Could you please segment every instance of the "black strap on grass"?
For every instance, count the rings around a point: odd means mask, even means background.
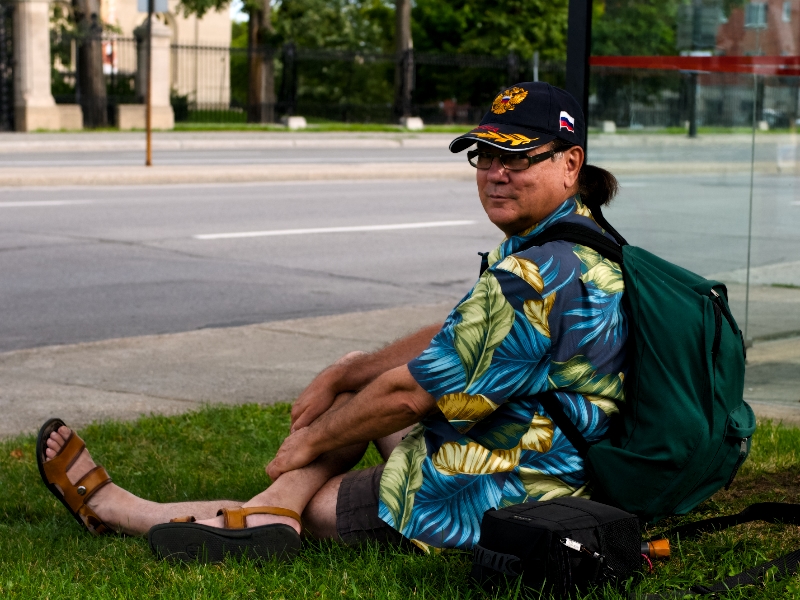
[[[650,539],[679,536],[683,538],[691,537],[705,532],[722,530],[740,524],[758,520],[773,523],[800,525],[800,504],[766,502],[753,504],[737,514],[706,519],[672,528],[664,534]],[[778,581],[796,573],[800,564],[800,549],[764,563],[710,585],[696,585],[684,590],[674,590],[657,594],[636,595],[632,593],[631,598],[641,598],[645,600],[663,600],[679,598],[689,595],[705,595],[722,593],[739,586],[759,584],[767,572],[773,569],[772,578]]]
[[[723,593],[740,586],[760,584],[768,571],[775,569],[771,576],[774,581],[779,581],[796,573],[800,562],[800,549],[776,559],[762,564],[732,576],[726,578],[712,585],[696,585],[684,590],[674,590],[658,594],[630,595],[630,599],[653,600],[670,600],[676,598],[682,598],[689,595],[706,595]]]

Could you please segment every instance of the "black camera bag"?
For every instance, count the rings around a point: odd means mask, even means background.
[[[547,592],[558,598],[589,586],[626,580],[641,568],[642,563],[639,521],[636,516],[613,507],[581,498],[567,497],[553,500],[520,504],[496,510],[492,509],[484,513],[479,542],[473,549],[472,577],[486,589],[503,585],[520,577],[524,586]]]

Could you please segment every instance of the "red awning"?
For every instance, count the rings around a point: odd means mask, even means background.
[[[800,75],[800,56],[714,56],[706,57],[684,56],[591,56],[590,61],[591,66],[634,69],[671,70],[702,72],[751,73],[766,75],[795,76]]]

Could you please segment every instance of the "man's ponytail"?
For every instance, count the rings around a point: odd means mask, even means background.
[[[591,208],[608,205],[618,192],[619,184],[615,176],[605,169],[592,165],[584,164],[580,170],[578,182],[579,190],[583,203]],[[557,138],[552,144],[552,149],[557,152],[565,151],[575,145]]]

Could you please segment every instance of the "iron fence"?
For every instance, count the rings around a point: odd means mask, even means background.
[[[13,25],[13,4],[0,2],[0,131],[14,131],[14,101],[13,78],[13,66],[14,62],[12,29]]]
[[[144,101],[136,86],[137,60],[138,45],[136,39],[111,36],[90,36],[80,37],[54,34],[51,38],[52,92],[56,103],[71,104],[80,104],[84,114],[84,122],[89,126],[100,123],[115,127],[117,115],[117,106],[121,104],[136,104]],[[93,93],[100,98],[96,98],[86,90],[86,77],[79,76],[81,71],[81,56],[85,56],[81,49],[95,44],[100,46],[92,49],[101,53],[103,88],[104,94]]]
[[[256,115],[271,121],[284,115],[300,114],[311,120],[325,121],[395,123],[401,109],[396,98],[395,71],[399,65],[413,70],[410,112],[430,123],[473,123],[478,121],[500,87],[508,82],[532,78],[526,67],[513,55],[502,57],[408,53],[403,55],[370,53],[346,50],[299,48],[288,44],[279,49],[261,48],[257,49],[172,45],[173,107],[177,121],[204,122],[244,122]],[[248,66],[253,59],[268,62],[274,75],[273,94],[257,106],[251,106],[248,97]],[[538,68],[543,79],[563,85],[564,65],[547,63]]]

